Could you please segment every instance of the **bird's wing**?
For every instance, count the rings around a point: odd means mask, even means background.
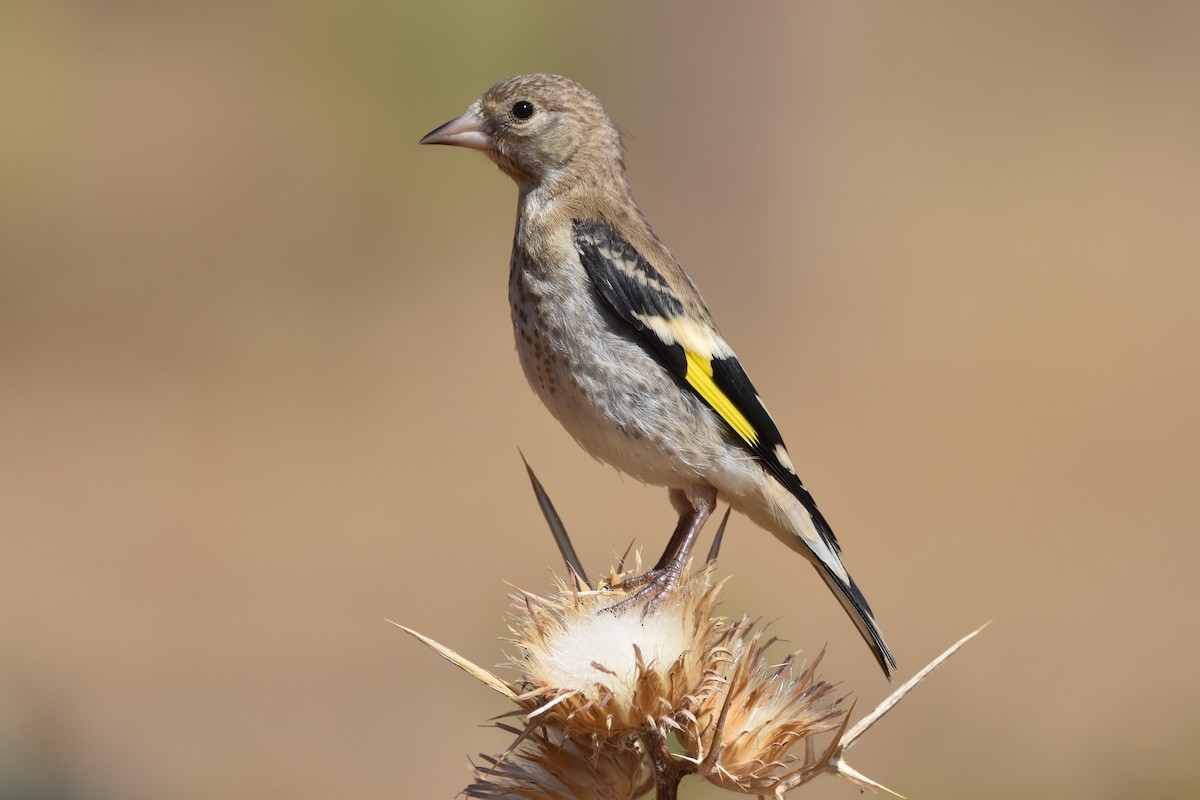
[[[836,552],[840,551],[835,536],[794,469],[781,435],[735,355],[708,320],[688,313],[687,306],[666,279],[616,228],[601,220],[574,220],[573,236],[582,264],[603,300],[624,322],[628,323],[667,369],[717,413],[742,444],[805,506],[818,532]]]

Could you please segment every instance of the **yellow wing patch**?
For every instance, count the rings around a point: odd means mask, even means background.
[[[685,378],[688,383],[722,418],[742,439],[752,446],[757,445],[759,437],[757,432],[746,417],[733,402],[713,381],[712,360],[685,349],[687,364]]]

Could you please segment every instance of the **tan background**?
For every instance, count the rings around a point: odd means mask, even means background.
[[[515,188],[479,155],[414,144],[498,79],[523,71],[559,70],[594,89],[629,133],[631,177],[645,211],[695,278],[790,440],[801,473],[822,502],[907,674],[985,619],[994,626],[855,748],[857,767],[912,797],[1186,797],[1200,792],[1196,561],[1200,314],[1200,6],[1193,3],[845,4],[614,4],[590,10],[558,3],[444,4],[440,10],[362,0],[349,3],[3,4],[0,21],[0,796],[25,800],[264,799],[451,797],[468,782],[467,755],[501,749],[505,737],[479,725],[506,706],[383,621],[394,617],[489,665],[500,662],[505,580],[540,590],[556,560],[520,468],[519,446],[540,472],[594,570],[635,537],[656,554],[673,523],[666,497],[591,461],[554,424],[522,382],[510,339],[505,287]],[[888,690],[853,629],[806,565],[740,518],[726,539],[727,611],[780,619],[773,630],[811,653],[827,643],[826,673],[868,706]],[[857,790],[824,778],[809,796],[853,798]]]

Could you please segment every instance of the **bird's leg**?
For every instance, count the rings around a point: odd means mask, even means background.
[[[612,611],[622,611],[644,602],[643,615],[651,613],[668,591],[678,586],[682,572],[700,532],[716,505],[716,490],[706,486],[688,490],[670,489],[671,503],[680,514],[679,521],[665,550],[655,567],[643,575],[626,580],[616,587],[627,590],[641,586],[639,591],[612,607]]]
[[[684,490],[670,489],[669,495],[672,505],[680,516],[676,528],[663,553],[652,572],[660,572],[678,561],[681,568],[695,542],[701,528],[712,510],[712,506],[705,509],[702,503],[693,503]],[[715,492],[712,493],[715,506]]]
[[[660,575],[665,564],[669,561],[669,557],[681,547],[691,524],[694,513],[689,503],[685,510],[680,511],[680,516],[675,529],[662,556],[654,568],[640,575],[633,576],[618,583],[613,587],[625,590],[630,590],[653,582]],[[672,494],[677,490],[671,490]]]

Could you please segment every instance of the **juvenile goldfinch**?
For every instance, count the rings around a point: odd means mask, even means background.
[[[598,99],[577,83],[552,74],[513,77],[490,88],[461,115],[421,138],[421,144],[455,145],[483,151],[519,186],[518,215],[510,266],[509,292],[518,355],[528,381],[548,409],[587,452],[644,482],[666,487],[680,521],[660,561],[641,581],[653,598],[675,586],[697,537],[720,497],[808,559],[838,598],[889,677],[895,664],[867,603],[842,562],[837,539],[798,476],[778,430],[729,345],[722,338],[697,289],[649,225],[633,199],[625,172],[621,134]]]

